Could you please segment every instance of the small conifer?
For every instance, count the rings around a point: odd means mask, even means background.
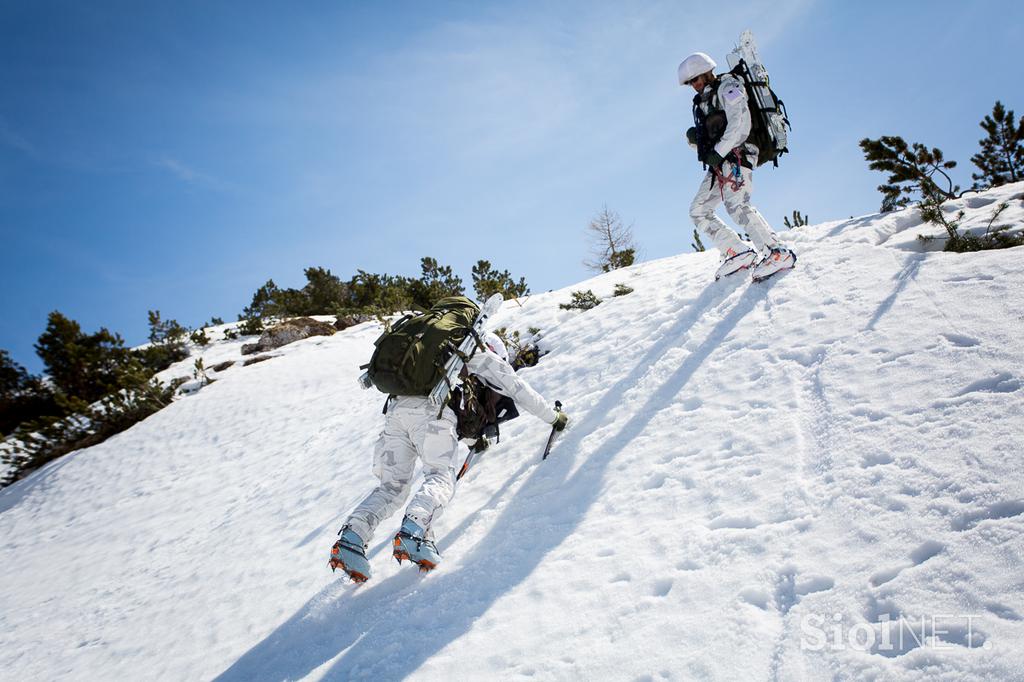
[[[971,161],[982,172],[971,175],[975,181],[973,189],[984,189],[1024,180],[1024,116],[1015,124],[1013,110],[1007,111],[1001,102],[997,101],[994,106],[991,115],[987,115],[979,125],[988,135],[980,141],[981,151],[971,157]]]
[[[479,301],[485,301],[493,294],[500,293],[507,299],[520,297],[529,293],[529,289],[524,278],[521,277],[517,283],[508,270],[500,271],[493,267],[489,261],[480,259],[472,269],[472,278],[474,290]]]

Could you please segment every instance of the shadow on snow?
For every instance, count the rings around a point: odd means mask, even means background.
[[[750,286],[700,344],[611,437],[604,439],[570,477],[575,458],[579,456],[581,441],[615,411],[624,393],[637,384],[707,311],[725,301],[736,288],[725,281],[709,285],[687,312],[653,345],[627,376],[615,383],[572,429],[566,432],[554,456],[541,466],[529,462],[516,475],[534,467],[528,478],[494,522],[488,534],[461,561],[461,567],[451,572],[439,571],[422,579],[411,569],[341,597],[337,585],[327,587],[217,678],[220,682],[255,679],[298,679],[334,660],[324,679],[382,678],[402,679],[470,630],[473,624],[499,599],[527,579],[548,554],[573,533],[598,495],[604,473],[616,454],[642,433],[661,408],[673,401],[706,360],[737,325],[764,297],[775,281]],[[445,538],[462,531],[464,524]]]

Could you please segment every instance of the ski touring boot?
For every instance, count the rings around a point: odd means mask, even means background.
[[[365,582],[371,577],[371,569],[365,553],[365,546],[361,538],[349,526],[345,526],[339,531],[340,539],[332,546],[329,564],[333,571],[340,568],[357,584]]]
[[[753,282],[761,282],[780,272],[794,268],[797,260],[796,254],[784,246],[777,245],[770,248],[766,256],[755,266],[751,269],[751,277]]]
[[[426,537],[426,531],[408,517],[404,517],[400,531],[394,537],[393,557],[400,563],[404,560],[408,560],[418,565],[421,572],[428,572],[436,567],[439,563],[441,558],[434,543]]]
[[[747,249],[738,253],[733,249],[729,247],[724,254],[724,259],[716,272],[715,277],[716,281],[724,277],[748,268],[756,261],[756,253],[751,249]]]

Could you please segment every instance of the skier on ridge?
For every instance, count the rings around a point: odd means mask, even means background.
[[[424,481],[408,506],[401,528],[393,542],[393,555],[397,560],[409,559],[425,571],[433,569],[441,559],[433,540],[431,527],[455,493],[456,471],[463,459],[457,456],[465,450],[458,437],[456,415],[450,406],[445,406],[439,418],[437,408],[422,396],[393,396],[388,399],[384,428],[376,444],[373,465],[379,484],[352,512],[339,533],[341,537],[332,547],[330,564],[332,568],[341,568],[356,582],[363,582],[372,576],[365,550],[378,524],[392,514],[409,496],[417,457],[423,460]],[[540,395],[521,378],[507,361],[507,352],[498,335],[488,332],[481,336],[486,349],[473,353],[466,365],[466,371],[560,431],[565,428],[569,418],[564,413],[553,410]]]
[[[758,148],[748,141],[752,125],[747,92],[742,80],[729,73],[718,76],[713,72],[717,65],[711,57],[700,51],[685,58],[678,68],[679,84],[692,86],[697,94],[694,99],[695,125],[687,131],[688,142],[702,154],[700,161],[709,168],[690,207],[690,215],[697,228],[709,235],[721,254],[722,262],[716,273],[716,279],[753,267],[751,274],[754,280],[761,280],[777,272],[794,267],[797,256],[782,244],[766,220],[750,202],[752,187],[752,169],[757,166]],[[723,201],[730,216],[745,229],[754,245],[752,249],[714,213]]]

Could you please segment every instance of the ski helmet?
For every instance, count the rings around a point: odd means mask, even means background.
[[[498,335],[493,332],[488,331],[483,334],[481,338],[485,346],[500,357],[506,362],[508,362],[508,354],[506,346]]]
[[[678,67],[678,77],[680,85],[687,85],[689,81],[698,76],[714,70],[718,64],[708,55],[702,52],[697,52],[688,56]]]

